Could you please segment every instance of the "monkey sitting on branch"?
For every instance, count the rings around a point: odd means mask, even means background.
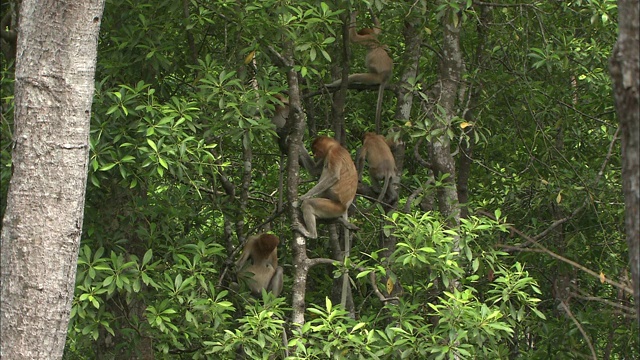
[[[307,238],[317,239],[316,219],[338,219],[347,229],[357,230],[356,226],[347,221],[347,210],[355,198],[358,182],[358,173],[349,153],[339,142],[332,138],[320,135],[312,144],[312,150],[317,162],[323,160],[323,168],[318,183],[305,194],[300,196],[304,225],[295,220],[293,225],[294,229]]]
[[[283,271],[282,267],[278,266],[277,247],[279,243],[279,238],[271,234],[263,233],[249,237],[243,249],[242,254],[236,263],[236,269],[239,274],[247,274],[246,281],[253,295],[257,296],[260,295],[263,289],[271,292],[277,297],[281,293],[283,285]],[[244,268],[245,263],[250,259],[252,264]]]
[[[357,73],[349,75],[347,79],[347,84],[358,83],[369,85],[379,85],[375,118],[376,132],[380,132],[380,123],[381,111],[384,89],[392,75],[393,69],[393,61],[387,53],[387,46],[379,42],[377,37],[381,32],[380,23],[370,9],[371,16],[375,26],[372,28],[364,28],[356,32],[357,12],[352,12],[350,16],[349,33],[349,39],[352,43],[362,45],[368,48],[365,58],[365,65],[369,72],[365,73]],[[331,88],[339,87],[342,82],[342,78],[324,86]]]
[[[359,182],[361,181],[365,159],[368,163],[369,174],[371,179],[373,190],[380,193],[377,201],[381,203],[385,199],[390,204],[395,204],[399,198],[394,186],[398,181],[396,173],[397,172],[395,160],[388,143],[384,136],[370,132],[366,132],[363,137],[363,143],[361,148],[357,157],[357,169]],[[383,182],[382,188],[379,187],[382,180]]]

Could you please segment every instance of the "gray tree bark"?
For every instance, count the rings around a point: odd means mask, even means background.
[[[15,111],[12,161],[13,173],[8,192],[7,206],[0,239],[1,254],[0,263],[1,296],[0,301],[0,359],[60,359],[63,354],[74,288],[78,251],[82,226],[89,151],[89,129],[94,83],[98,34],[105,0],[78,1],[74,0],[22,0],[18,30],[15,82]]]
[[[456,227],[460,221],[460,211],[456,187],[456,174],[455,161],[452,155],[450,141],[447,131],[451,126],[452,120],[456,112],[456,102],[460,95],[460,80],[464,72],[465,66],[460,45],[460,36],[461,26],[459,16],[453,9],[448,9],[443,19],[443,49],[439,72],[439,81],[437,85],[434,99],[443,111],[438,111],[434,105],[423,102],[422,106],[435,120],[434,129],[442,130],[440,134],[432,139],[428,144],[432,170],[437,179],[444,174],[449,174],[448,178],[443,181],[445,185],[437,189],[438,207],[443,216],[447,218],[451,227]],[[457,23],[452,20],[457,19]]]
[[[640,43],[640,20],[638,16],[640,5],[638,0],[619,0],[618,4],[619,24],[619,36],[610,60],[610,70],[613,81],[614,97],[621,130],[622,170],[623,190],[625,201],[625,230],[628,244],[637,317],[640,325],[640,177]]]

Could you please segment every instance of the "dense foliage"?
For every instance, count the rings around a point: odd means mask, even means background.
[[[104,359],[127,356],[185,359],[235,359],[241,347],[248,358],[351,359],[445,358],[508,359],[639,358],[639,336],[628,292],[605,281],[629,287],[627,246],[624,237],[619,148],[607,61],[616,37],[615,1],[506,2],[490,7],[482,2],[435,2],[371,1],[396,66],[393,82],[418,95],[408,118],[391,120],[397,100],[387,92],[383,108],[386,125],[406,146],[399,207],[409,210],[385,214],[360,197],[351,220],[359,226],[349,260],[335,267],[321,265],[311,270],[307,295],[307,322],[299,328],[288,322],[292,269],[290,220],[277,211],[286,159],[279,152],[271,119],[275,94],[288,90],[287,79],[275,55],[288,40],[295,45],[295,60],[305,94],[314,92],[331,79],[342,53],[342,22],[352,5],[364,16],[367,4],[353,1],[155,1],[107,0],[101,33],[91,131],[91,154],[83,236],[65,358],[70,359]],[[428,155],[417,143],[438,136],[418,102],[438,84],[438,64],[442,56],[442,18],[452,6],[459,10],[464,67],[463,80],[475,98],[472,107],[465,96],[448,132],[459,160],[465,144],[473,143],[468,206],[472,213],[454,229],[438,211],[425,207],[425,198],[445,184],[440,177],[428,183],[429,173],[420,160]],[[280,299],[267,294],[257,300],[230,286],[233,256],[239,237],[263,227],[267,228],[281,237],[280,262],[285,268],[285,289]],[[346,109],[346,145],[354,157],[363,132],[372,130],[376,91],[348,91]],[[3,210],[11,171],[12,61],[2,61],[1,197]],[[331,134],[331,97],[323,93],[305,100],[309,133]],[[411,64],[403,62],[408,18],[418,22],[414,30],[424,38],[417,77],[399,85],[399,75]],[[353,269],[355,320],[335,302],[330,289],[345,265]],[[329,257],[327,235],[321,231],[320,239],[308,241],[310,257]],[[377,240],[381,233],[397,237],[396,250],[385,259]],[[398,285],[397,300],[383,303],[374,293],[371,279],[384,292]],[[353,47],[351,68],[361,69],[364,50]],[[470,123],[474,131],[468,138],[464,130]]]

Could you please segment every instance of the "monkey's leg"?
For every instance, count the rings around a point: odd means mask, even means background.
[[[305,237],[314,239],[317,238],[315,212],[313,204],[314,199],[307,199],[302,202],[301,209],[303,216],[304,225],[297,222],[293,224],[294,229],[301,233]]]
[[[275,296],[275,298],[279,296],[282,290],[283,286],[283,268],[280,266],[278,266],[268,285],[267,290],[271,291]]]
[[[373,191],[379,194],[381,193],[380,180],[379,178],[371,174],[370,179],[371,177],[371,187]]]
[[[301,224],[294,224],[294,228],[304,236],[313,239],[317,238],[316,218],[327,219],[337,218],[343,215],[346,209],[342,204],[325,198],[313,198],[311,199],[307,199],[302,202],[301,208],[303,215],[304,222],[305,227],[302,227]]]

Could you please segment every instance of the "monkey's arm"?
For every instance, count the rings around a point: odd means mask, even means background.
[[[375,38],[368,34],[364,35],[360,35],[356,30],[356,26],[357,20],[356,18],[358,13],[359,12],[355,11],[351,13],[349,28],[349,40],[353,43],[357,44],[366,45],[372,41],[375,41]],[[373,30],[375,34],[375,29],[373,29]]]
[[[245,264],[245,263],[251,254],[251,251],[248,251],[254,246],[253,244],[255,241],[255,236],[252,236],[247,240],[245,245],[243,249],[241,257],[235,263],[237,271],[241,270]]]
[[[327,175],[326,177],[324,171],[320,178],[319,182],[311,189],[305,194],[300,197],[300,200],[306,200],[316,196],[323,193],[334,185],[339,179],[339,177],[335,175]]]
[[[381,31],[381,28],[380,23],[378,19],[375,15],[372,8],[369,8],[369,10],[372,20],[374,24],[373,30],[376,35],[379,35]]]
[[[235,265],[236,265],[236,268],[238,271],[243,268],[244,265],[249,256],[249,252],[243,251],[242,255],[241,256],[237,261]]]
[[[303,166],[311,175],[316,176],[320,176],[323,168],[321,162],[315,162],[304,146],[300,149],[299,159]]]
[[[365,158],[367,151],[365,147],[363,145],[358,151],[356,155],[356,168],[358,175],[358,181],[362,180],[363,171]]]
[[[350,30],[352,27],[355,31],[355,29],[356,26],[357,20],[358,11],[352,11],[350,14],[350,21],[349,26]]]
[[[316,196],[323,193],[328,189],[332,187],[340,178],[341,164],[334,164],[331,167],[331,161],[325,160],[325,165],[319,180],[317,184],[305,194],[300,197],[300,200],[305,200]],[[330,156],[333,154],[329,154],[326,156]]]

